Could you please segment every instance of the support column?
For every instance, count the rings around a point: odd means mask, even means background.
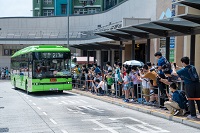
[[[111,53],[110,55],[111,50],[108,50],[108,59],[109,63],[111,58],[110,57]]]
[[[89,64],[90,60],[89,59],[90,55],[89,54],[90,51],[87,50],[87,64]]]
[[[109,53],[109,60],[112,65],[112,50],[110,50]]]
[[[195,65],[195,42],[196,36],[195,35],[191,35],[190,48],[190,63],[191,65]]]
[[[101,69],[105,69],[103,68],[104,66],[104,51],[101,51],[101,63],[99,64],[101,68]]]
[[[150,62],[150,41],[152,40],[148,39],[147,40],[145,51],[146,51],[145,54],[146,52],[145,56],[146,55],[145,59],[145,63]]]
[[[119,55],[119,62],[122,62],[122,50],[123,42],[121,40],[120,42]]]
[[[96,63],[96,51],[93,51],[94,59],[94,63]]]
[[[135,40],[132,40],[131,51],[131,59],[134,60],[135,60]]]
[[[101,51],[99,50],[96,51],[96,56],[97,62],[95,62],[99,65],[101,62]]]
[[[170,49],[170,37],[166,37],[166,58],[169,62]]]
[[[115,55],[115,50],[112,49],[111,52],[112,50],[111,55],[111,64],[114,65],[115,61],[114,59]]]

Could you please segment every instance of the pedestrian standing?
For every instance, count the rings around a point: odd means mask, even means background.
[[[190,65],[189,64],[189,58],[187,57],[182,57],[181,60],[182,66],[185,67],[181,69],[176,72],[175,69],[174,65],[173,68],[173,73],[171,74],[177,75],[183,79],[185,84],[185,87],[187,98],[200,98],[200,92],[199,77],[196,81],[192,79],[195,77],[195,74],[197,78],[198,76],[198,75],[196,71],[196,68],[194,66]],[[194,100],[190,100],[188,101],[189,103],[190,115],[187,116],[188,119],[195,119],[197,118],[195,105]],[[196,101],[198,108],[199,113],[200,111],[200,101],[198,100],[196,100]],[[191,71],[192,70],[194,71]]]

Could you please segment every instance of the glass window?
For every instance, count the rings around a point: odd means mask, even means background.
[[[71,76],[70,69],[71,64],[71,60],[70,53],[33,53],[33,77],[36,78],[45,78],[62,77]]]
[[[61,14],[67,14],[66,6],[68,5],[64,4],[61,4]]]
[[[43,12],[43,16],[53,16],[54,14],[54,10],[44,10]]]
[[[39,2],[39,0],[36,0],[37,5]]]
[[[44,0],[44,4],[52,4],[52,0]]]

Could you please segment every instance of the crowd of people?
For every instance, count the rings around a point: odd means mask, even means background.
[[[6,68],[0,68],[0,79],[9,79],[10,77],[10,73],[8,69],[8,67],[4,67]]]
[[[175,63],[169,63],[166,58],[162,56],[161,52],[156,52],[154,57],[158,58],[158,62],[156,66],[150,62],[148,62],[143,66],[132,66],[120,63],[121,62],[115,62],[112,68],[110,61],[106,63],[106,69],[99,69],[102,68],[95,63],[93,64],[84,65],[80,68],[78,64],[74,69],[73,84],[73,88],[83,88],[90,91],[94,94],[101,96],[101,95],[105,95],[121,97],[124,102],[138,103],[142,103],[148,105],[156,105],[169,111],[173,115],[184,115],[189,112],[188,118],[193,119],[197,118],[195,106],[195,101],[200,112],[200,100],[189,100],[189,98],[200,98],[199,79],[198,75],[194,66],[189,65],[189,57],[182,57],[181,62],[183,67],[179,68]],[[185,89],[180,90],[179,81],[184,81],[184,85]]]

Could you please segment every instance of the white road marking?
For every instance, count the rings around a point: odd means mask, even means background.
[[[75,111],[69,108],[65,108],[69,111]]]
[[[79,111],[68,108],[66,108],[67,110],[72,112],[75,113],[86,114],[86,113]]]
[[[50,120],[53,124],[57,124],[51,117]]]
[[[28,99],[28,97],[25,98]]]
[[[103,113],[104,110],[101,110],[97,108],[90,106],[79,106],[77,107],[81,109],[78,110],[83,110],[84,109],[89,110],[96,111],[100,113]]]
[[[74,102],[69,100],[68,102],[74,104],[76,103]]]
[[[135,122],[141,123],[141,124],[125,125],[126,127],[137,132],[142,133],[148,133],[146,132],[151,133],[155,133],[170,132],[168,131],[163,129],[152,125],[149,125],[149,124],[137,119],[130,117],[122,117],[118,118],[109,118],[109,119],[114,121],[122,119],[129,119],[134,121]]]
[[[58,103],[60,105],[63,103]]]
[[[108,119],[115,121],[113,120],[124,119],[130,119],[134,121],[138,122],[142,124],[148,124],[140,120],[130,117],[122,117],[120,118],[110,118]]]
[[[32,102],[32,100],[28,100],[31,102]]]
[[[103,111],[105,110],[101,110],[97,108],[91,106],[87,106],[90,108],[98,111]]]
[[[45,100],[47,100],[47,98],[42,98]]]
[[[53,97],[53,99],[59,99],[57,97]]]
[[[84,103],[89,103],[83,100],[78,100],[81,101]]]
[[[61,103],[68,104],[68,103],[64,101],[60,101],[63,102]]]
[[[43,112],[43,114],[47,116],[46,112]]]
[[[69,133],[65,130],[60,130],[64,133]]]
[[[42,109],[40,107],[36,107],[40,110]]]
[[[79,107],[75,107],[79,110],[83,110],[83,109]]]
[[[33,105],[36,105],[34,102]]]
[[[93,130],[106,130],[111,132],[112,133],[120,133],[115,130],[113,129],[120,129],[123,127],[109,127],[97,121],[101,119],[87,119],[85,120],[81,120],[84,121],[90,121],[96,124],[102,128],[93,128]]]
[[[154,126],[147,124],[148,125],[137,124],[135,125],[124,125],[127,127],[137,132],[142,133],[148,133],[146,132],[151,133],[163,133],[170,132],[161,128],[156,127],[155,129]],[[156,130],[153,130],[154,129]]]

